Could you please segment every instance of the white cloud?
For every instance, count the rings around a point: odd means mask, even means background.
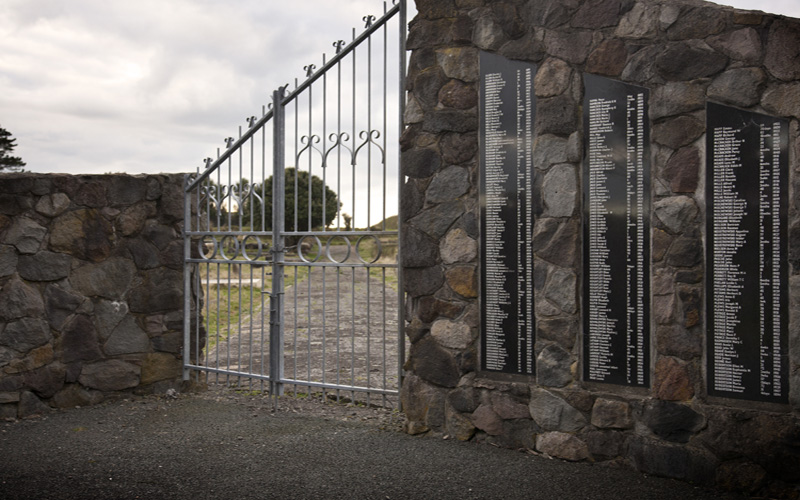
[[[800,18],[800,3],[796,0],[772,0],[767,3],[760,0],[720,0],[715,3],[729,5],[740,9],[751,10],[755,10],[778,14],[786,16]]]
[[[229,135],[234,135],[246,116],[258,114],[274,88],[303,75],[302,67],[311,62],[320,66],[322,51],[333,52],[332,41],[341,38],[349,40],[352,25],[361,30],[361,15],[382,10],[381,1],[333,2],[326,0],[296,0],[290,3],[247,0],[221,2],[201,0],[145,0],[129,1],[83,0],[5,0],[0,7],[0,84],[4,90],[0,96],[1,122],[18,140],[17,154],[23,157],[32,171],[106,172],[191,171]]]
[[[247,116],[258,114],[277,86],[304,79],[303,66],[312,63],[321,67],[321,52],[333,53],[332,43],[337,39],[351,40],[353,26],[359,34],[363,29],[362,16],[382,13],[383,3],[378,0],[293,0],[287,3],[270,0],[71,0],[2,0],[0,6],[0,123],[17,138],[17,154],[27,162],[29,170],[73,173],[191,171],[223,144],[222,138],[235,135]],[[772,0],[768,8],[779,13],[800,17],[798,0]],[[750,0],[728,0],[740,8],[762,8],[763,3]]]

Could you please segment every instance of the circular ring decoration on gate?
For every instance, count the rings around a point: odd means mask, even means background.
[[[356,254],[361,262],[367,264],[373,264],[379,260],[381,256],[382,250],[381,241],[377,236],[373,235],[364,235],[359,237],[356,243]],[[371,250],[368,246],[366,249],[360,247],[363,241],[369,244],[369,240],[374,241],[375,247],[375,253],[374,257],[370,260],[365,259],[362,255],[362,251],[367,251]]]
[[[219,249],[220,249],[220,254],[224,260],[235,260],[239,253],[240,247],[239,239],[232,235],[225,235],[222,239]],[[227,252],[226,253],[226,248],[231,248],[233,254],[229,256]]]
[[[259,260],[262,255],[263,251],[263,244],[260,237],[253,235],[249,235],[245,237],[242,243],[242,255],[246,261],[254,261]],[[255,246],[256,251],[255,255],[251,257],[248,253],[248,247],[252,247]]]
[[[352,246],[350,240],[346,237],[341,235],[337,235],[330,238],[329,239],[326,245],[326,255],[329,261],[335,263],[341,264],[346,262],[349,258],[351,253],[351,248]],[[331,247],[333,242],[338,239],[342,239],[346,243],[347,251],[342,260],[336,260],[331,254]]]
[[[198,243],[198,250],[199,254],[203,259],[207,260],[211,260],[216,256],[217,252],[218,244],[217,246],[216,238],[210,235],[205,235]]]
[[[305,235],[297,242],[297,254],[302,261],[308,263],[312,263],[318,261],[321,254],[321,250],[322,246],[321,242],[317,236],[313,236]],[[303,250],[306,238],[314,240],[307,244],[306,250]],[[313,259],[310,259],[306,256],[314,255]],[[314,252],[315,246],[317,250]]]

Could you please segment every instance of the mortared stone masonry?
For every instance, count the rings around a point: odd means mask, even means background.
[[[409,433],[478,441],[531,450],[569,460],[619,463],[646,472],[750,493],[797,496],[800,467],[800,181],[800,20],[686,0],[416,0],[418,15],[411,22],[407,46],[410,52],[405,130],[401,139],[404,184],[401,208],[406,331],[411,344],[401,396]],[[789,148],[789,404],[772,404],[707,397],[705,366],[705,204],[705,108],[708,100],[789,120]],[[646,389],[585,382],[581,378],[582,187],[584,74],[593,74],[648,88],[651,159],[651,382]],[[536,337],[536,376],[499,376],[480,371],[480,326],[479,79],[479,51],[536,64],[536,111],[533,153],[535,213],[533,235]]]
[[[183,320],[183,175],[91,175],[78,176],[17,173],[0,175],[0,418],[19,418],[42,413],[49,409],[90,405],[128,392],[151,393],[181,387]]]

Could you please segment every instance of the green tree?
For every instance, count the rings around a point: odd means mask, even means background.
[[[324,184],[323,180],[316,176],[311,176],[311,225],[309,229],[309,174],[305,171],[298,171],[294,168],[286,168],[285,173],[285,184],[284,225],[285,231],[305,231],[317,229],[330,225],[336,217],[340,204],[336,193]],[[273,179],[271,175],[264,183],[263,189],[265,206],[264,205],[265,230],[272,230],[272,203],[271,199]],[[248,220],[252,212],[254,219],[253,229],[260,228],[262,220],[262,209],[261,204],[255,197],[248,197],[244,212]],[[295,228],[295,205],[297,205],[297,225]],[[297,189],[295,192],[295,175],[297,175]],[[323,189],[325,194],[323,207]]]
[[[26,164],[20,157],[11,156],[16,145],[16,139],[11,138],[11,133],[0,126],[0,171],[6,170],[11,171],[22,171]]]

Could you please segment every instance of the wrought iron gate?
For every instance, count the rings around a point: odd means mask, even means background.
[[[207,161],[203,171],[188,177],[185,189],[185,237],[184,380],[193,375],[230,384],[269,384],[270,393],[277,396],[287,387],[355,395],[381,395],[383,401],[399,392],[405,348],[400,316],[403,309],[402,278],[399,267],[399,142],[404,104],[406,14],[404,0],[395,0],[380,19],[364,16],[366,29],[348,43],[341,40],[333,43],[336,53],[318,69],[313,65],[306,66],[306,80],[274,91],[271,104],[249,120],[247,129],[226,140],[226,149]]]

